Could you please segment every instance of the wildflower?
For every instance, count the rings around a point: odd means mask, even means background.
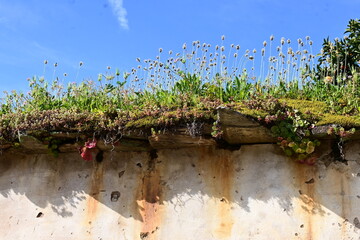
[[[125,72],[123,73],[123,77],[126,81],[127,79],[130,75],[130,73]]]
[[[274,36],[272,34],[270,37],[270,41],[273,41],[274,40]]]
[[[83,64],[83,62],[81,60],[79,63],[80,68]]]
[[[224,40],[225,39],[225,35],[222,35],[221,40]]]
[[[112,68],[109,66],[107,66],[107,69],[110,70]]]
[[[159,49],[160,54],[163,50],[162,48],[159,48]]]
[[[46,60],[45,59],[44,64],[47,64],[49,62]]]
[[[332,82],[333,80],[334,79],[330,76],[326,76],[324,79],[324,83],[326,83],[327,84]]]
[[[186,43],[184,43],[182,47],[185,51],[186,48]]]
[[[55,62],[54,67],[57,67],[59,65],[56,63]]]

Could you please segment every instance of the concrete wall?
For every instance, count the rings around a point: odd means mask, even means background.
[[[21,154],[14,151],[3,152],[0,158],[0,239],[92,239],[96,240],[119,239],[125,240],[148,239],[180,240],[193,239],[202,240],[225,239],[360,239],[360,145],[356,142],[346,146],[348,165],[337,163],[326,164],[320,163],[314,166],[301,165],[285,158],[277,146],[272,144],[244,145],[238,150],[233,151],[208,147],[189,148],[174,150],[159,150],[150,154],[146,152],[105,152],[102,162],[86,162],[76,153],[62,153],[57,159],[47,154]]]

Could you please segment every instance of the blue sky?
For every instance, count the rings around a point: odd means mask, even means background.
[[[19,90],[26,90],[28,84],[26,79],[35,75],[40,76],[44,75],[49,81],[54,75],[62,77],[65,72],[67,76],[63,81],[67,82],[80,81],[84,79],[97,79],[97,74],[107,72],[107,66],[125,71],[137,66],[136,58],[155,58],[160,47],[166,50],[180,51],[184,42],[190,43],[195,40],[215,44],[220,43],[222,34],[226,36],[225,45],[239,44],[243,50],[256,48],[260,49],[264,40],[268,40],[270,35],[274,35],[277,42],[282,37],[294,40],[310,36],[314,43],[314,52],[319,52],[324,37],[342,37],[349,19],[360,17],[360,0],[329,0],[325,1],[303,0],[183,0],[40,0],[0,0],[0,91]],[[44,72],[44,59],[49,62]],[[79,61],[85,63],[79,71]],[[58,67],[54,70],[53,63],[58,63]]]

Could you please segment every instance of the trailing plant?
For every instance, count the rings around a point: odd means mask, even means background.
[[[343,127],[336,126],[332,126],[328,128],[327,133],[328,135],[332,135],[337,136],[343,139],[345,139],[349,137],[355,133],[355,128],[350,128],[352,129],[347,130]]]
[[[281,104],[277,99],[269,98],[271,99],[255,99],[247,103],[250,108],[261,108],[273,113],[263,118],[259,117],[258,120],[268,127],[269,127],[272,133],[277,139],[277,143],[287,156],[294,158],[300,162],[305,162],[309,164],[313,164],[313,160],[309,161],[311,154],[314,153],[316,146],[320,146],[320,141],[311,139],[311,130],[315,125],[309,120],[312,116],[307,116],[307,118],[297,110],[290,107],[285,104]]]
[[[217,139],[220,139],[222,137],[223,133],[223,132],[220,125],[218,121],[214,121],[216,122],[213,122],[211,135],[213,135],[211,136]]]

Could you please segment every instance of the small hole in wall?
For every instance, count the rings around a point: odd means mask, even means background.
[[[101,162],[103,161],[103,151],[100,151],[96,156],[96,161],[100,163]]]
[[[142,164],[141,163],[137,163],[136,166],[139,166],[137,167],[142,168]]]
[[[111,202],[117,202],[120,196],[120,192],[118,191],[113,191],[111,194]]]
[[[120,171],[118,175],[120,179],[123,175],[124,175],[125,171],[121,171],[121,173]]]
[[[140,239],[144,239],[148,237],[149,233],[150,232],[141,232],[140,235]]]
[[[41,212],[39,212],[36,217],[37,218],[43,217],[45,215]]]

